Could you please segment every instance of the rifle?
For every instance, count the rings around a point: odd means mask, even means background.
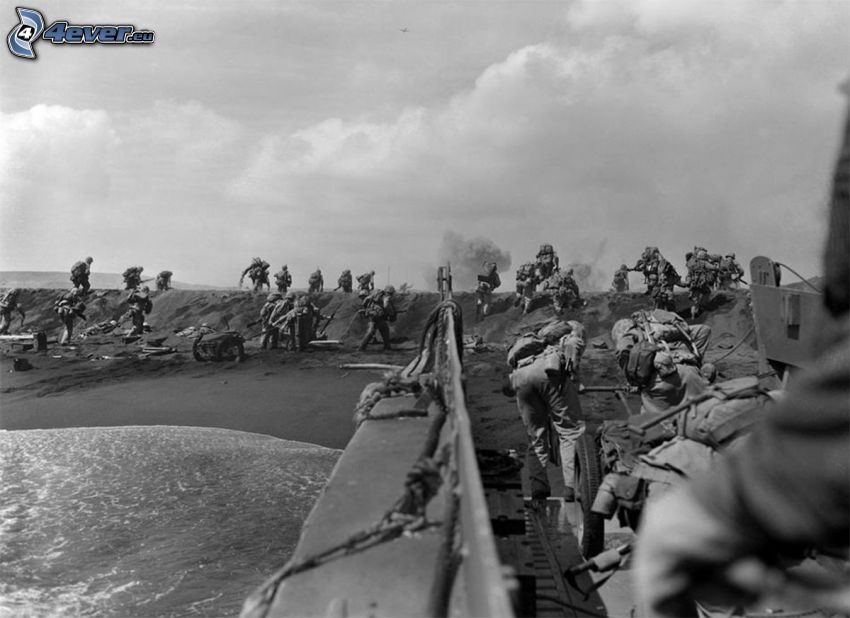
[[[324,324],[319,332],[317,336],[320,337],[324,336],[327,328],[332,321],[335,317],[339,309],[336,309],[326,320]]]
[[[746,392],[752,391],[757,385],[749,383],[744,386],[731,390],[727,392],[716,386],[708,389],[704,392],[686,399],[679,404],[642,423],[638,425],[629,425],[628,430],[642,437],[646,435],[647,430],[673,417],[692,406],[714,398],[722,400],[732,399]]]

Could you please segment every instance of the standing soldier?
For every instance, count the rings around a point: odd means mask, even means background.
[[[254,291],[262,291],[264,286],[270,289],[269,275],[268,271],[270,267],[269,263],[258,257],[254,257],[250,265],[243,270],[239,280],[239,286],[241,289],[246,273],[252,281],[252,287]]]
[[[93,257],[86,257],[84,260],[76,262],[71,268],[70,279],[75,288],[81,288],[83,295],[87,294],[90,288],[90,284],[89,280],[90,274],[90,266],[93,261]]]
[[[283,265],[282,269],[274,275],[277,289],[280,294],[286,294],[292,283],[292,278],[287,265]]]
[[[17,310],[21,316],[21,326],[23,326],[25,317],[25,313],[18,303],[20,289],[10,289],[0,300],[0,334],[7,334],[11,323],[11,316],[13,311]]]
[[[374,281],[375,271],[373,270],[357,276],[358,288],[358,295],[362,298],[364,298],[374,290]]]
[[[71,343],[75,318],[79,317],[82,321],[87,321],[84,313],[86,307],[83,303],[76,300],[76,295],[72,294],[56,302],[55,309],[64,327],[64,330],[59,340],[59,345],[67,345]]]
[[[619,293],[625,292],[629,290],[629,281],[628,277],[629,269],[626,264],[622,264],[619,269],[615,272],[612,283],[612,291]]]
[[[372,338],[376,332],[380,333],[383,343],[384,350],[390,350],[390,334],[389,323],[395,322],[397,315],[394,300],[395,289],[391,284],[380,290],[375,290],[364,299],[360,312],[369,320],[368,328],[359,346],[359,351],[365,351]]]
[[[324,282],[322,273],[319,267],[311,274],[308,280],[308,290],[310,294],[319,293],[323,292],[323,286]]]
[[[353,288],[353,283],[352,274],[349,269],[344,269],[338,279],[338,285],[336,289],[339,290],[341,289],[344,293],[351,293]]]
[[[478,275],[478,282],[476,288],[476,320],[489,315],[492,300],[492,292],[501,285],[501,280],[498,274],[496,262],[483,262],[483,274]]]
[[[171,289],[171,278],[173,274],[171,271],[165,270],[159,273],[156,279],[156,289],[159,291],[166,291]]]
[[[261,349],[276,349],[279,344],[279,332],[277,328],[273,326],[272,317],[276,307],[282,303],[282,296],[279,292],[269,293],[266,301],[259,311],[260,323],[262,328]]]
[[[130,266],[122,274],[125,286],[124,290],[134,290],[141,285],[142,280],[141,278],[141,274],[144,269],[140,266]]]
[[[541,280],[551,277],[559,268],[559,259],[551,244],[542,244],[536,256],[536,263],[540,273]]]
[[[147,285],[142,287],[137,287],[131,291],[127,298],[132,325],[129,335],[141,335],[144,331],[145,316],[151,312],[153,306],[150,297],[150,291]]]

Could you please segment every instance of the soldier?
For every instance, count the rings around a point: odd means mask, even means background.
[[[384,350],[390,350],[390,332],[389,323],[396,321],[397,313],[394,303],[395,288],[389,285],[381,290],[375,290],[364,299],[360,313],[369,320],[368,328],[359,346],[359,351],[365,351],[376,332],[381,334]]]
[[[70,279],[75,288],[80,288],[83,294],[87,294],[90,289],[90,284],[89,280],[91,263],[93,262],[93,257],[86,257],[84,260],[76,262],[72,267],[70,273],[71,274]]]
[[[662,412],[679,404],[686,399],[704,392],[708,383],[695,366],[684,364],[675,364],[672,355],[663,351],[656,353],[653,363],[654,373],[648,387],[641,389],[641,398],[642,402],[641,413],[653,413]]]
[[[287,329],[290,348],[296,351],[306,351],[310,342],[316,337],[316,325],[322,317],[317,307],[312,303],[307,295],[302,294],[295,299],[293,308],[284,316],[281,330]]]
[[[159,291],[166,291],[171,289],[171,278],[173,275],[172,271],[165,270],[160,272],[157,276],[156,281],[156,289]]]
[[[691,304],[690,312],[692,319],[696,318],[702,308],[710,299],[716,278],[717,268],[708,258],[708,252],[699,247],[695,247],[695,251],[686,253],[686,265],[687,271],[686,284],[689,290],[689,297]]]
[[[260,323],[262,327],[261,349],[274,349],[278,348],[279,342],[279,329],[273,325],[272,317],[277,307],[282,304],[283,298],[279,292],[274,292],[269,294],[266,301],[259,311]]]
[[[148,286],[137,287],[131,291],[126,300],[129,306],[129,311],[132,323],[131,330],[127,333],[130,335],[141,335],[144,331],[145,316],[151,312],[153,306],[150,297],[150,291]]]
[[[255,291],[262,291],[264,286],[270,289],[269,275],[268,271],[270,267],[269,263],[258,257],[254,257],[251,263],[241,274],[239,281],[239,286],[241,289],[246,273],[252,281],[252,289]]]
[[[358,294],[361,298],[365,298],[370,293],[374,290],[374,281],[375,271],[373,270],[366,273],[362,274],[357,277],[358,287]]]
[[[659,259],[656,263],[656,273],[648,279],[653,283],[648,291],[654,302],[654,308],[670,311],[675,311],[675,305],[674,286],[687,287],[682,282],[679,275],[671,263],[659,255]]]
[[[292,283],[292,278],[287,265],[283,265],[281,270],[274,275],[277,291],[282,295],[286,294]]]
[[[56,302],[55,306],[55,310],[64,326],[64,330],[59,340],[59,345],[70,345],[73,334],[74,321],[78,317],[84,321],[88,321],[84,313],[86,307],[83,303],[76,300],[76,295],[71,295],[70,299],[66,297]]]
[[[812,370],[792,382],[786,395],[752,432],[744,448],[734,449],[707,474],[698,476],[649,503],[642,514],[633,563],[634,587],[647,611],[659,616],[697,615],[695,601],[717,605],[747,604],[765,593],[772,596],[787,583],[799,608],[821,607],[825,615],[847,615],[848,609],[847,570],[840,562],[832,582],[812,568],[800,570],[796,578],[780,573],[778,550],[787,549],[797,556],[811,555],[813,548],[833,548],[819,556],[824,562],[843,554],[845,558],[850,537],[850,464],[846,453],[850,452],[850,334],[848,330],[850,306],[850,247],[850,112],[844,124],[843,142],[834,174],[830,222],[824,261],[825,286],[823,315],[819,323],[821,346]],[[806,605],[804,581],[810,581],[811,601]]]
[[[290,290],[283,298],[276,303],[269,316],[269,321],[270,327],[276,330],[276,336],[278,341],[282,338],[287,339],[287,347],[294,349],[290,321],[295,316],[290,313],[295,306],[297,295],[295,292]]]
[[[578,341],[571,333],[562,338],[557,345],[547,347],[539,354],[520,359],[509,378],[510,384],[504,391],[509,395],[516,395],[518,410],[528,435],[529,443],[526,460],[530,481],[532,499],[539,500],[549,498],[551,491],[546,469],[548,463],[556,463],[560,459],[565,487],[564,501],[575,501],[575,443],[585,429],[584,418],[578,397],[577,360],[580,356]],[[552,426],[557,434],[559,446],[559,454],[553,453],[550,433]]]
[[[658,264],[662,257],[658,248],[651,246],[647,246],[633,268],[629,269],[631,271],[641,272],[644,276],[644,280],[648,287],[647,294],[650,294],[650,288],[654,285],[654,281],[657,277]],[[651,278],[653,281],[651,284]]]
[[[628,277],[629,269],[626,264],[622,264],[619,269],[615,272],[612,283],[612,291],[619,293],[625,292],[629,290],[629,281]]]
[[[561,316],[565,309],[580,306],[583,304],[577,284],[572,275],[573,271],[571,269],[567,271],[557,271],[544,282],[544,292],[552,297],[553,306],[556,314]]]
[[[353,280],[351,271],[348,269],[344,269],[338,279],[338,287],[334,290],[341,290],[345,293],[351,293],[353,288]]]
[[[534,264],[529,262],[524,264],[517,270],[516,277],[516,289],[517,297],[513,306],[518,306],[522,305],[523,313],[528,313],[535,293],[537,284],[540,282],[537,271]]]
[[[489,315],[492,298],[492,291],[496,289],[501,285],[501,281],[497,271],[497,266],[496,262],[483,262],[484,273],[478,276],[478,282],[476,288],[476,319],[480,319],[485,316]]]
[[[735,253],[729,253],[720,260],[718,267],[718,271],[717,288],[721,290],[730,289],[737,289],[741,278],[744,274],[744,271],[736,259]]]
[[[21,314],[21,325],[22,327],[25,319],[25,313],[18,303],[20,293],[20,289],[10,289],[0,300],[0,334],[7,334],[10,329],[12,312],[16,310]]]
[[[540,272],[540,279],[543,280],[549,277],[559,269],[559,259],[551,244],[542,244],[536,256],[536,265]]]
[[[321,293],[323,290],[323,282],[324,284],[323,276],[321,270],[317,267],[316,271],[311,274],[308,281],[308,289],[311,294],[317,293]]]
[[[125,286],[124,290],[133,290],[142,284],[141,274],[144,268],[140,266],[130,266],[122,274]]]

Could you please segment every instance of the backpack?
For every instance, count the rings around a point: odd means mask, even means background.
[[[537,336],[551,344],[558,342],[563,336],[573,332],[573,326],[563,320],[555,320],[545,325],[537,331]]]
[[[761,419],[772,402],[766,391],[759,386],[757,377],[751,376],[718,383],[714,388],[719,395],[680,413],[678,423],[682,435],[692,440],[717,448],[729,443],[738,437],[749,432],[755,423]]]
[[[624,364],[623,369],[626,380],[632,385],[641,388],[647,387],[650,383],[654,374],[654,362],[655,356],[659,349],[658,345],[645,341],[640,341],[629,349],[627,354],[622,355],[621,360]]]
[[[507,360],[508,364],[515,369],[518,366],[519,362],[526,358],[537,355],[547,348],[547,344],[545,340],[533,334],[529,333],[521,336],[517,339],[508,351]]]
[[[86,267],[86,263],[82,261],[77,261],[72,267],[71,271],[71,275],[76,278],[81,277],[86,274],[87,269]]]

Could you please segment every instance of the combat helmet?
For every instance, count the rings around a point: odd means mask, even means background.
[[[267,302],[271,302],[282,298],[282,295],[278,292],[273,292],[267,295]]]
[[[387,285],[383,290],[386,294],[390,295],[394,295],[396,291],[394,286],[390,285]]]

